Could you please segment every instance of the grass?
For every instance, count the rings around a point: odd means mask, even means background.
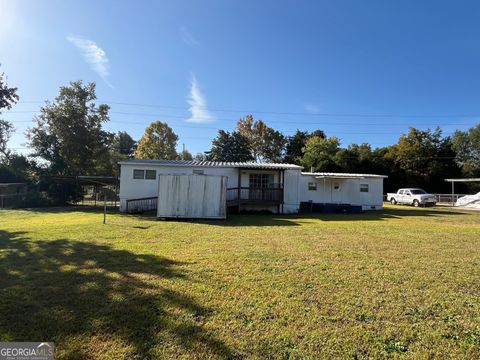
[[[104,226],[101,211],[50,209],[26,211],[0,211],[0,341],[55,341],[58,359],[254,358],[297,359],[330,358],[480,358],[480,213],[389,206],[383,211],[352,215],[305,214],[297,216],[233,215],[226,221],[204,221],[192,222],[158,221],[151,217],[110,214]]]

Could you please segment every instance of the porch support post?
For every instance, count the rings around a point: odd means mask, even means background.
[[[281,182],[282,190],[281,207],[281,212],[283,215],[284,211],[284,194],[285,188],[284,184],[285,176],[285,169],[284,169],[282,170],[281,171],[281,175],[282,179]]]
[[[281,170],[279,170],[278,173],[278,186],[281,186],[282,182],[281,175]],[[281,213],[281,206],[280,201],[277,205],[277,213]]]
[[[237,208],[239,214],[240,212],[240,204],[241,186],[241,170],[242,169],[238,168],[238,176],[237,193]]]
[[[455,182],[453,180],[452,182],[452,205],[453,207],[455,202],[454,200],[454,196],[455,192],[454,187]]]

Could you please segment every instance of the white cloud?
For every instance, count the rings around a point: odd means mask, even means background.
[[[182,41],[186,44],[191,47],[196,47],[200,46],[200,44],[194,37],[189,30],[185,27],[181,27],[180,30]]]
[[[185,121],[195,123],[209,123],[215,121],[215,117],[208,111],[206,102],[205,98],[200,89],[197,81],[194,75],[192,75],[190,86],[190,92],[188,100],[190,106],[189,110],[191,114],[190,118]]]
[[[106,54],[104,50],[98,46],[95,42],[75,35],[71,35],[67,37],[67,40],[74,44],[80,51],[86,62],[91,66],[92,70],[96,72],[105,82],[109,87],[113,87],[109,81],[108,78],[110,74],[109,69],[109,61]]]
[[[313,113],[317,113],[321,111],[321,107],[313,104],[306,104],[305,103],[304,108],[307,112]]]

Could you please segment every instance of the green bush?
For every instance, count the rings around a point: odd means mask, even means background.
[[[37,191],[29,191],[22,196],[19,196],[14,203],[12,207],[19,208],[23,208],[42,207],[46,207],[51,205],[51,201],[42,193]]]

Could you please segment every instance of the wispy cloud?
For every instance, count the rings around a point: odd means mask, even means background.
[[[317,113],[321,111],[322,109],[321,107],[313,104],[304,104],[304,108],[307,112],[312,113]]]
[[[186,44],[191,47],[196,47],[200,46],[200,44],[186,27],[181,27],[180,30],[182,41]]]
[[[105,52],[102,48],[97,45],[94,41],[86,39],[76,35],[70,35],[66,39],[75,45],[81,53],[87,63],[91,66],[92,70],[96,72],[104,81],[109,87],[114,88],[109,81],[108,78],[110,74],[109,69],[109,61]]]
[[[185,121],[195,123],[209,123],[215,121],[215,117],[208,111],[206,101],[204,96],[201,91],[197,81],[193,73],[190,84],[190,93],[188,98],[188,102],[190,106],[189,110],[191,114],[190,118]]]

